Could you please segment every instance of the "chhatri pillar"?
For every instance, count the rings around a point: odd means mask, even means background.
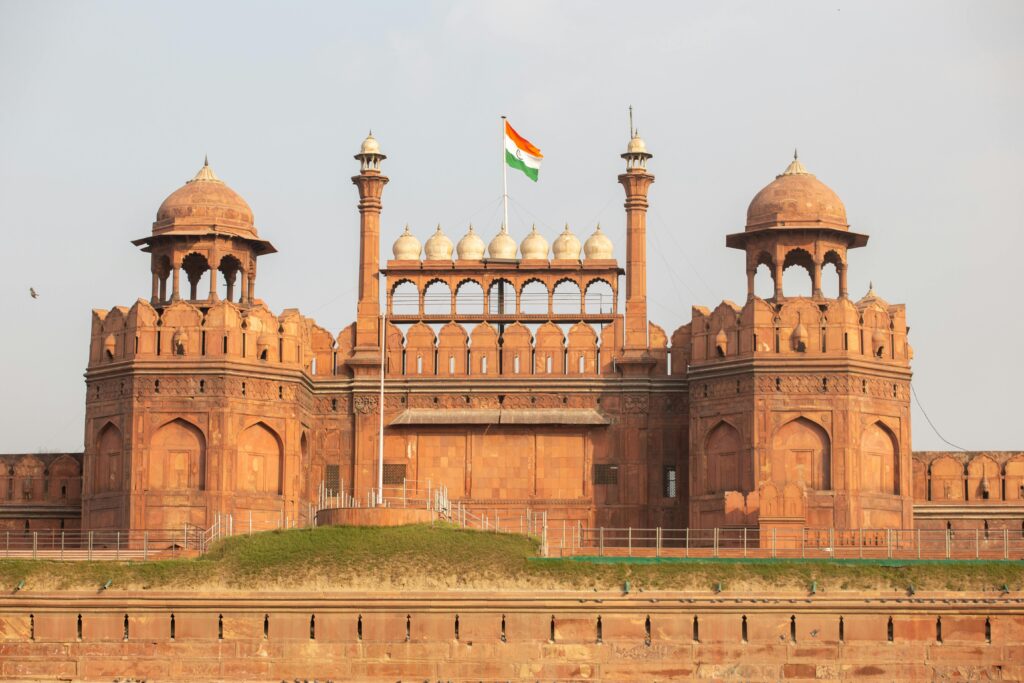
[[[381,173],[380,164],[386,157],[371,132],[362,144],[360,151],[354,158],[360,162],[360,174],[351,178],[359,191],[360,233],[360,255],[356,334],[354,352],[348,363],[357,375],[378,374],[381,361],[380,335],[379,266],[380,217],[382,207],[382,192],[389,179]]]
[[[647,151],[645,142],[631,126],[632,133],[626,152],[620,156],[626,160],[627,171],[617,177],[626,192],[626,295],[623,343],[623,358],[618,361],[623,373],[629,375],[647,375],[656,362],[649,354],[646,291],[646,218],[648,206],[647,194],[655,177],[646,170],[647,161],[654,156]]]

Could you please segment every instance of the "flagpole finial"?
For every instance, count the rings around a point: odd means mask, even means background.
[[[633,108],[630,104],[628,108],[629,116],[629,132],[630,138],[634,137],[635,133],[633,121]]]
[[[794,160],[798,160],[798,151],[795,147],[794,151],[794,155],[793,156]]]
[[[204,154],[204,166],[209,166],[208,159],[208,154]]]

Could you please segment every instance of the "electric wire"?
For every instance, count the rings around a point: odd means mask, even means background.
[[[930,425],[932,429],[939,438],[948,445],[965,452],[968,450],[945,439],[937,429],[925,410],[916,392],[913,383],[910,384],[914,399],[929,425]]]

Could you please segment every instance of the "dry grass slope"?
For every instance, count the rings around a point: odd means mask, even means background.
[[[1024,562],[885,562],[773,560],[597,561],[539,559],[537,542],[524,536],[463,530],[445,525],[415,525],[403,527],[331,527],[269,532],[225,539],[202,558],[145,562],[69,562],[10,560],[0,561],[0,585],[12,587],[24,579],[26,591],[90,589],[112,580],[111,590],[303,590],[332,591],[474,589],[479,590],[615,590],[628,580],[635,590],[708,590],[720,582],[724,590],[803,589],[815,580],[820,591],[865,589],[902,590],[911,584],[922,590],[997,590],[1004,585],[1015,591],[1024,588]]]

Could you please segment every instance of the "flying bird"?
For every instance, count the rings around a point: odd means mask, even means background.
[[[35,289],[31,287],[30,288],[30,294],[33,299],[37,299],[39,296]]]

